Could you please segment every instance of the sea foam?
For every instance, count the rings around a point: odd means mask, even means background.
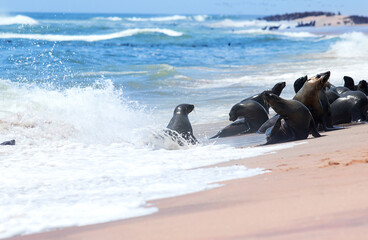
[[[330,53],[336,55],[336,57],[353,58],[360,58],[362,57],[366,59],[368,56],[368,36],[360,32],[355,32],[351,33],[346,33],[340,36],[341,40],[331,45],[329,52]]]
[[[242,30],[234,31],[231,33],[238,34],[250,34],[269,35],[277,35],[290,37],[297,38],[317,37],[319,37],[320,36],[309,32],[296,32],[278,31],[273,31],[258,29],[249,29],[247,30]]]
[[[0,79],[0,91],[5,100],[1,102],[1,136],[16,139],[17,145],[0,147],[0,168],[2,172],[0,179],[2,188],[0,202],[0,238],[32,233],[63,227],[85,225],[149,214],[159,210],[153,206],[148,206],[147,201],[155,199],[176,196],[220,186],[216,182],[266,173],[263,169],[249,169],[243,166],[198,168],[222,162],[250,157],[293,146],[289,144],[255,148],[235,148],[228,145],[204,144],[176,148],[172,150],[157,148],[156,139],[152,134],[164,128],[168,120],[135,102],[128,101],[121,90],[115,88],[111,81],[97,82],[88,88],[74,87],[62,90],[14,83]]]
[[[34,40],[55,41],[84,41],[91,42],[109,40],[119,38],[128,37],[139,34],[147,34],[158,33],[173,37],[178,37],[183,35],[183,33],[168,29],[152,28],[146,28],[142,29],[130,29],[119,32],[109,34],[97,35],[68,35],[46,34],[28,34],[6,33],[0,33],[0,39],[29,39]]]
[[[159,17],[144,18],[140,17],[133,17],[127,18],[128,21],[139,22],[148,22],[146,21],[157,22],[174,21],[182,20],[186,20],[187,18],[186,16],[176,15],[173,16]]]
[[[12,25],[19,24],[30,25],[34,25],[38,24],[38,21],[30,17],[22,15],[17,15],[15,16],[0,16],[0,25]]]

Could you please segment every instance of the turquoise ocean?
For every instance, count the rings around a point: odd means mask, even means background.
[[[208,139],[228,123],[228,114],[231,107],[242,99],[271,88],[276,82],[284,81],[288,84],[280,96],[287,98],[293,98],[293,80],[305,75],[310,76],[331,70],[331,83],[341,85],[343,76],[347,75],[359,80],[368,79],[368,44],[367,27],[296,28],[293,22],[268,22],[257,20],[259,16],[102,14],[24,13],[0,14],[0,141],[16,139],[16,146],[1,146],[0,151],[0,238],[45,231],[57,228],[106,222],[148,214],[160,211],[153,205],[147,204],[150,200],[181,195],[221,186],[217,182],[266,173],[263,169],[251,169],[241,166],[199,168],[222,162],[271,153],[279,149],[292,147],[294,143],[258,147],[265,142],[265,136],[257,134],[218,140]],[[174,108],[181,103],[195,104],[195,111],[189,115],[195,135],[202,144],[194,146],[180,146],[169,139],[159,137],[171,118]],[[267,26],[281,26],[277,31],[261,30]]]

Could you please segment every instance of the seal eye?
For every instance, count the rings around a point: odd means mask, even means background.
[[[321,76],[322,75],[318,74],[317,73],[316,78],[320,78]]]

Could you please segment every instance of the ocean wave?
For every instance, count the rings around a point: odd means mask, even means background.
[[[130,29],[119,32],[109,34],[99,35],[68,35],[46,34],[28,34],[6,33],[0,33],[0,39],[29,39],[33,40],[56,41],[82,41],[93,42],[98,41],[109,40],[119,38],[128,37],[139,34],[152,33],[159,33],[164,34],[168,36],[175,37],[182,36],[183,33],[168,29],[152,28],[148,28],[144,29]]]
[[[113,17],[96,17],[91,20],[101,20],[116,21],[120,21],[124,20],[120,17],[116,17],[117,16]]]
[[[191,18],[198,22],[204,22],[208,17],[208,15],[194,15],[196,16],[192,16]]]
[[[367,59],[368,55],[368,36],[360,32],[353,32],[351,33],[347,33],[340,36],[341,40],[331,45],[329,50],[328,53],[333,54],[338,57],[349,58],[362,58]]]
[[[300,38],[315,37],[319,37],[320,35],[313,34],[309,32],[295,32],[277,31],[273,31],[257,29],[250,29],[248,30],[242,30],[234,31],[231,33],[238,34],[251,34],[270,35],[280,35],[289,37]]]
[[[133,75],[141,75],[146,74],[149,72],[147,71],[124,71],[120,72],[104,71],[100,71],[98,72],[89,72],[81,73],[80,76],[88,77],[93,76],[116,76]]]
[[[186,16],[176,15],[173,16],[161,17],[142,18],[140,17],[135,17],[127,18],[128,21],[138,22],[142,22],[149,21],[156,22],[173,21],[182,20],[186,20],[187,18]]]
[[[34,25],[38,24],[38,21],[30,17],[22,15],[17,15],[15,16],[0,16],[0,25],[12,25],[19,24],[30,25]]]
[[[209,27],[218,28],[240,28],[249,27],[258,28],[262,28],[270,26],[280,26],[279,29],[285,29],[289,27],[295,27],[296,24],[293,22],[284,21],[276,22],[271,22],[260,20],[251,20],[237,21],[230,19],[225,19],[214,23],[208,24]]]

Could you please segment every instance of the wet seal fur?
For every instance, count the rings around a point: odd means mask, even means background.
[[[287,100],[280,97],[274,94],[270,93],[265,93],[264,98],[279,116],[274,126],[266,130],[266,134],[267,144],[271,144],[291,141],[304,139],[308,138],[310,131],[314,137],[321,137],[317,130],[315,123],[311,114],[309,110],[305,105],[300,102],[296,100]]]
[[[324,84],[323,87],[319,90],[318,94],[318,98],[322,108],[322,113],[321,120],[318,125],[315,118],[314,119],[318,129],[321,130],[328,131],[342,129],[342,128],[334,126],[333,125],[331,110],[329,97],[325,89],[330,87],[331,86],[330,82],[323,80]],[[307,81],[307,76],[303,76],[303,77],[297,79],[294,83],[294,90],[296,94],[297,94]],[[338,96],[334,99],[336,100],[339,96],[335,93],[328,91],[332,94],[331,95],[335,94]],[[324,74],[330,74],[329,73],[329,72],[325,73]],[[319,74],[319,75],[323,75],[323,74]],[[328,77],[330,76],[325,76]]]
[[[305,105],[310,111],[316,124],[320,124],[323,130],[333,130],[332,122],[331,117],[331,112],[330,112],[328,99],[324,91],[325,84],[326,84],[330,76],[330,71],[323,73],[319,74],[309,79],[304,83],[302,87],[296,94],[293,99],[299,101]],[[326,126],[328,121],[329,128]]]
[[[188,114],[193,111],[194,107],[194,105],[188,104],[179,104],[175,109],[172,117],[167,127],[166,133],[171,136],[172,139],[182,146],[184,145],[183,140],[185,140],[188,144],[192,144],[193,145],[198,143],[197,139],[194,136],[192,127],[188,117]]]
[[[209,139],[222,137],[226,137],[244,134],[251,133],[255,133],[264,122],[268,120],[268,115],[266,111],[262,105],[255,101],[251,100],[247,100],[239,103],[233,106],[230,111],[229,116],[229,120],[234,122],[221,130],[214,136]]]
[[[361,91],[346,91],[337,99],[331,104],[331,108],[332,118],[333,124],[340,124],[354,122],[359,122],[367,120],[367,115],[368,101],[367,96]]]

